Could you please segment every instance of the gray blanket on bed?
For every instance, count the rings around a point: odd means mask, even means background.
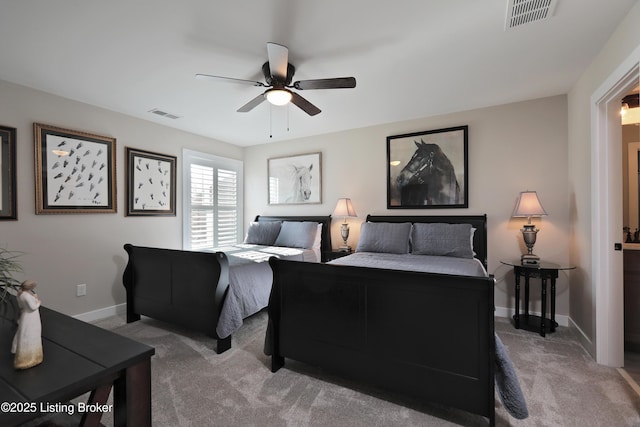
[[[240,244],[216,249],[226,254],[229,262],[229,287],[225,301],[222,308],[216,329],[217,336],[224,338],[230,335],[242,326],[244,319],[267,307],[272,283],[272,272],[267,259],[274,256],[284,259],[317,262],[316,255],[313,250],[282,247],[263,246],[250,244]]]
[[[510,415],[517,419],[524,419],[528,417],[528,408],[515,371],[505,346],[497,335],[495,335],[495,360],[496,364],[495,375],[495,382],[499,397],[503,405]]]
[[[410,271],[482,277],[487,277],[487,273],[482,264],[478,259],[461,258],[444,256],[418,255],[410,254],[375,253],[371,252],[356,252],[351,255],[334,260],[330,262],[331,264],[355,266]]]

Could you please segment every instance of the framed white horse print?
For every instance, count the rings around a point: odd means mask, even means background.
[[[321,152],[315,153],[303,154],[293,156],[274,158],[268,159],[268,196],[270,205],[293,204],[316,204],[321,203]]]

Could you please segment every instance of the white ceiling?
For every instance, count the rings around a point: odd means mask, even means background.
[[[505,31],[507,0],[235,0],[0,0],[0,79],[242,146],[252,145],[567,93],[637,0],[559,0],[552,18]],[[351,76],[357,79],[356,89],[310,90],[299,92],[323,112],[311,118],[296,107],[272,107],[265,102],[247,114],[235,111],[265,89],[238,84],[196,80],[193,75],[200,73],[263,81],[261,66],[267,59],[266,44],[269,40],[290,47],[290,61],[296,68],[295,80]],[[147,112],[156,108],[181,117],[173,121]],[[81,128],[81,124],[67,123],[68,127]]]

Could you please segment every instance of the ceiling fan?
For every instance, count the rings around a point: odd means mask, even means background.
[[[241,112],[249,112],[267,99],[272,105],[285,105],[290,101],[312,117],[322,111],[296,92],[290,89],[302,90],[346,88],[353,88],[357,85],[354,77],[345,77],[296,81],[291,83],[296,68],[288,62],[288,47],[270,42],[267,45],[268,61],[263,64],[262,69],[266,83],[248,80],[203,74],[196,74],[196,79],[224,81],[268,88],[265,92],[255,97],[236,111]]]

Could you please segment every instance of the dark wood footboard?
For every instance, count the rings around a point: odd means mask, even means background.
[[[143,247],[125,244],[124,248],[130,256],[123,277],[123,283],[127,291],[127,322],[137,321],[143,315],[202,332],[217,339],[217,352],[221,353],[231,347],[231,335],[221,340],[216,333],[216,327],[229,284],[228,273],[228,261],[226,255],[220,252],[199,252]]]
[[[492,426],[495,422],[494,368],[495,349],[494,332],[494,277],[483,278],[285,261],[272,258],[270,262],[274,272],[274,280],[269,307],[272,371],[277,371],[288,358],[319,366],[360,381],[409,396],[450,406],[487,417]]]

